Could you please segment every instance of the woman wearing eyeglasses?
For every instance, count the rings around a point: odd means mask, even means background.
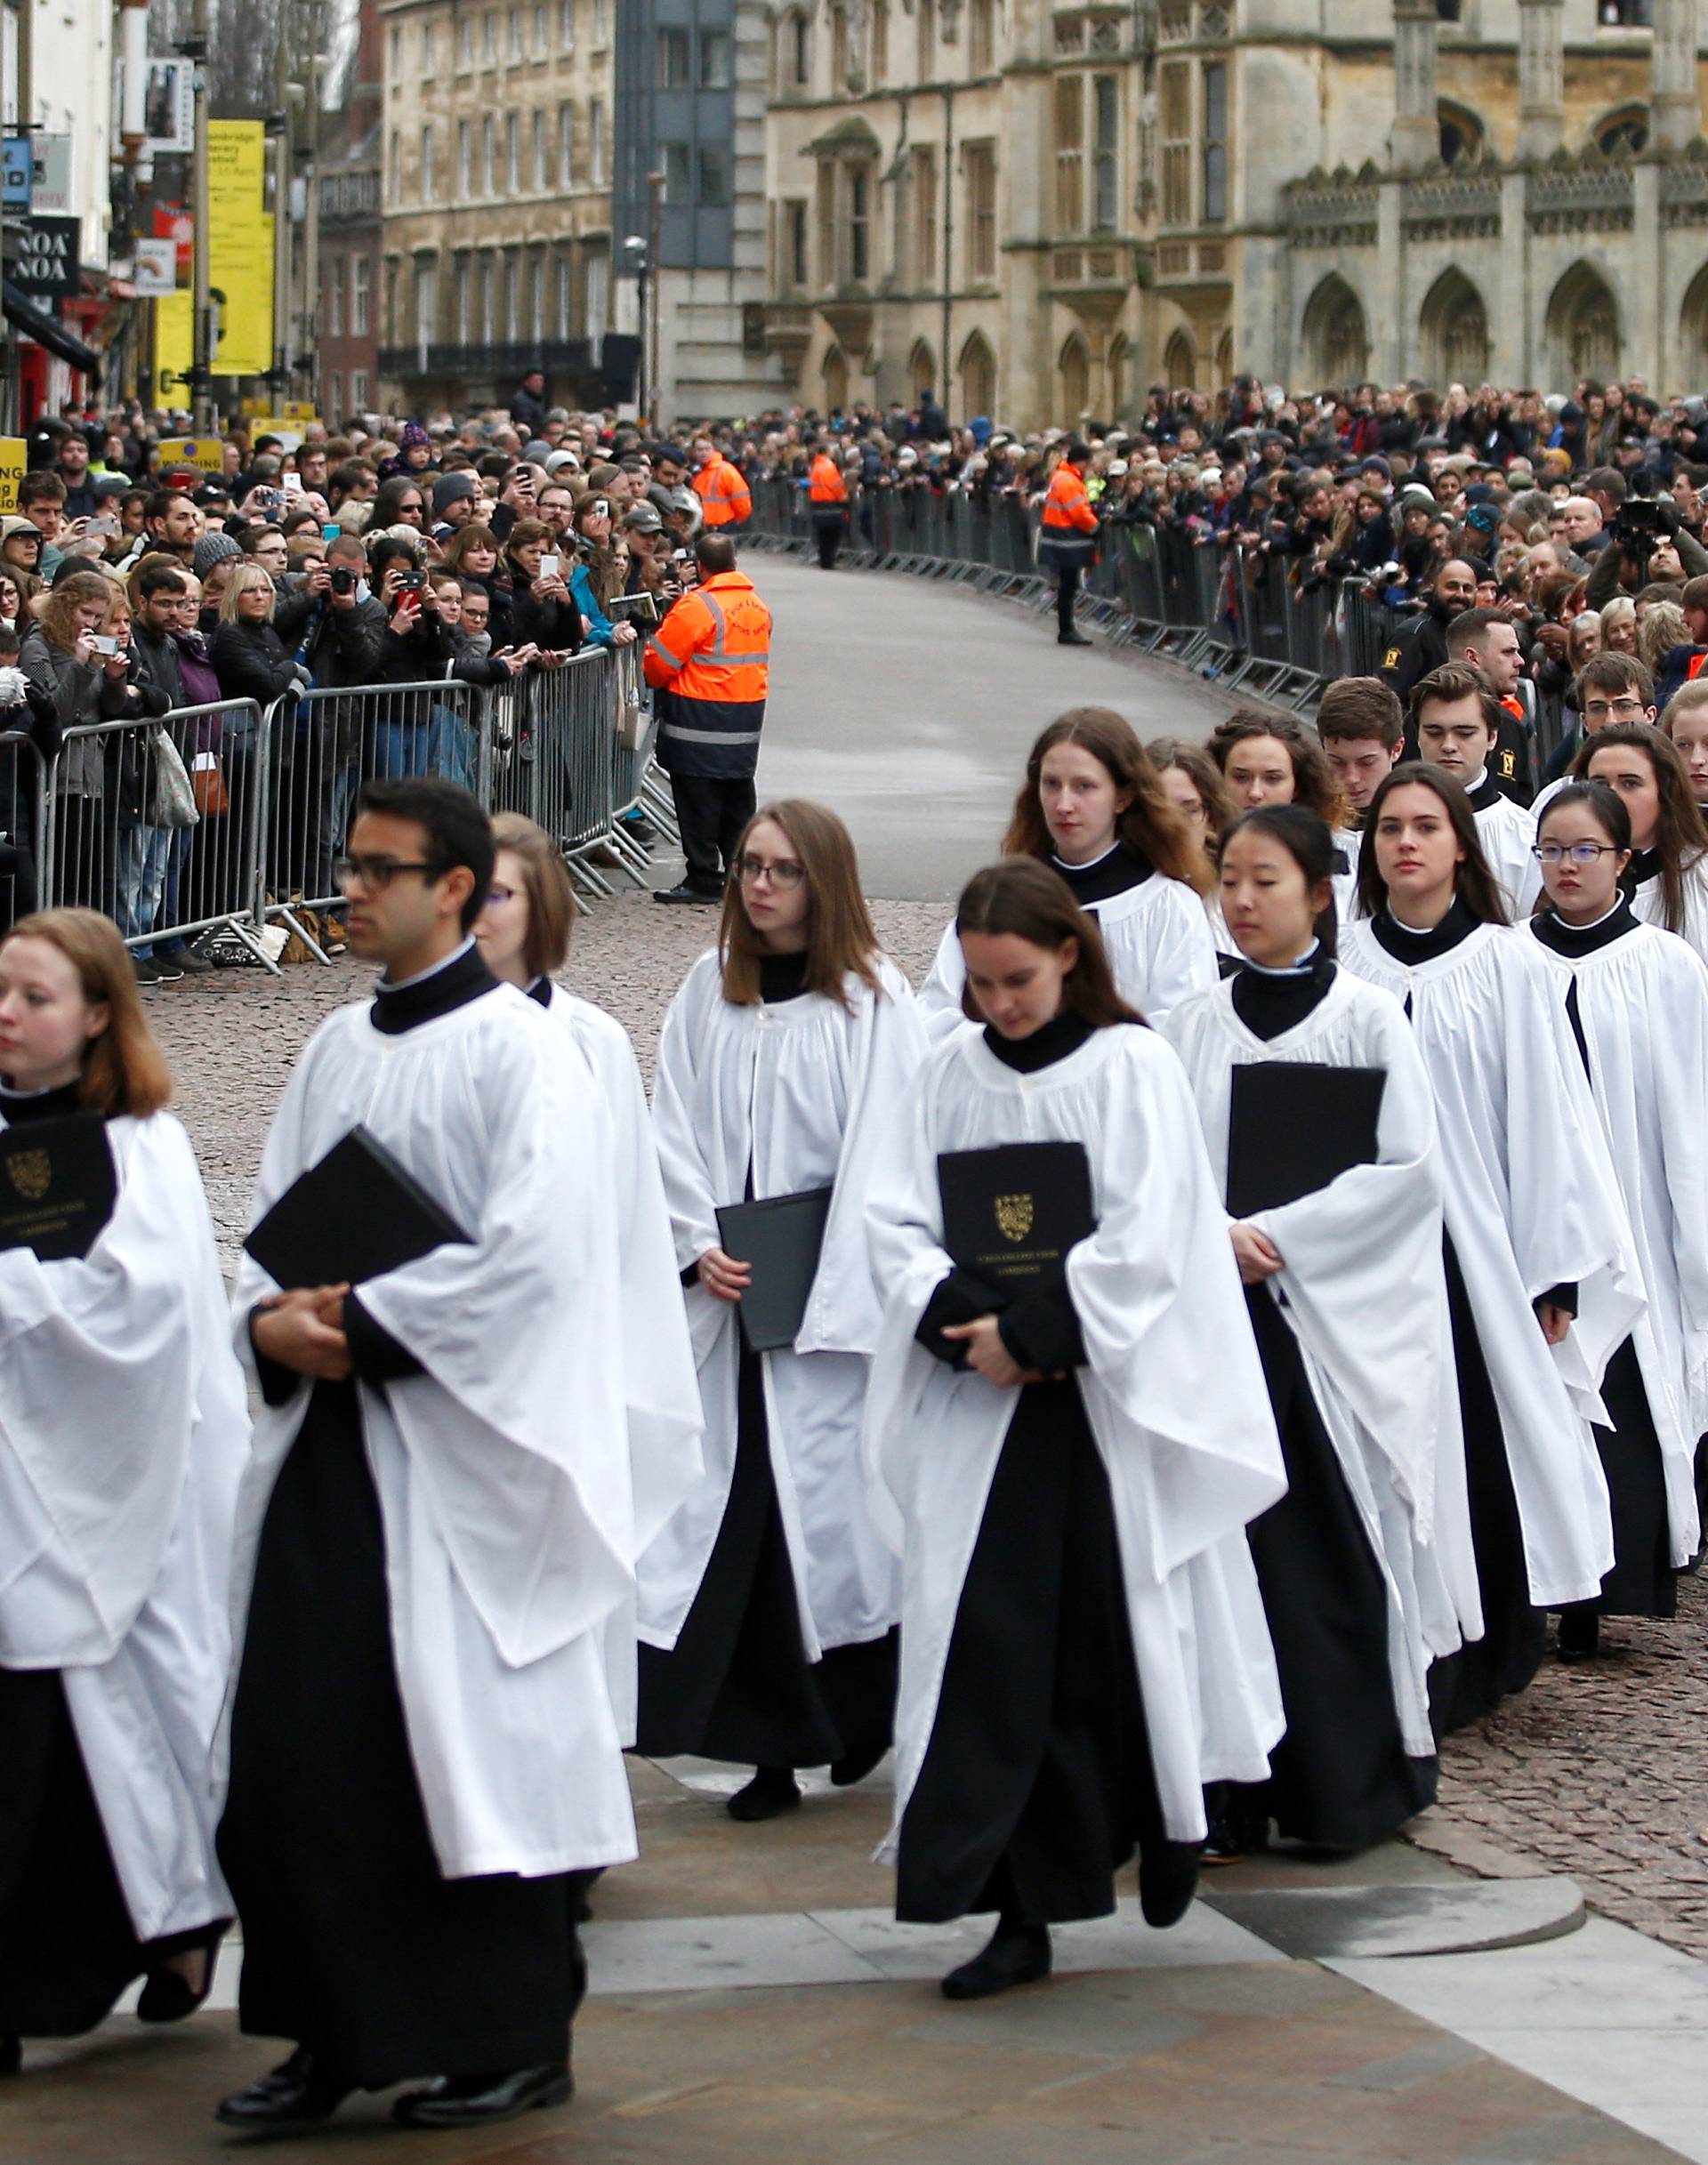
[[[1484,1634],[1435,1665],[1430,1696],[1438,1733],[1462,1726],[1529,1682],[1545,1650],[1545,1611],[1595,1596],[1614,1554],[1607,1488],[1588,1422],[1600,1412],[1600,1381],[1640,1302],[1623,1211],[1564,1010],[1535,943],[1506,933],[1506,895],[1486,857],[1471,797],[1436,766],[1409,763],[1386,777],[1370,803],[1359,871],[1360,917],[1344,930],[1341,958],[1349,971],[1391,993],[1406,1010],[1434,1094],[1443,1168],[1446,1283]]]
[[[1570,769],[1575,777],[1603,782],[1620,796],[1631,821],[1632,858],[1624,878],[1633,911],[1640,919],[1681,936],[1708,962],[1708,826],[1694,799],[1688,767],[1677,747],[1663,730],[1645,721],[1623,721],[1606,726],[1580,747]]]
[[[1708,970],[1686,943],[1637,918],[1622,886],[1631,858],[1631,822],[1623,799],[1600,780],[1567,783],[1541,814],[1538,844],[1546,901],[1527,928],[1554,973],[1613,1161],[1647,1305],[1609,1363],[1600,1392],[1608,1421],[1595,1431],[1611,1497],[1615,1558],[1598,1597],[1561,1613],[1561,1656],[1582,1659],[1596,1653],[1602,1614],[1670,1616],[1676,1607],[1675,1574],[1696,1552],[1699,1520],[1693,1477],[1695,1439],[1708,1428],[1708,1158],[1702,1138],[1702,1107],[1708,1102]]]
[[[687,1295],[705,1415],[705,1477],[640,1558],[639,1749],[650,1757],[692,1753],[757,1768],[728,1807],[739,1821],[768,1820],[802,1801],[795,1769],[828,1764],[838,1785],[858,1781],[882,1758],[892,1731],[898,1566],[871,1524],[858,1453],[870,1358],[876,1347],[882,1303],[867,1254],[863,1217],[884,1129],[927,1051],[924,1029],[906,978],[881,951],[862,894],[852,841],[834,813],[805,800],[767,805],[748,824],[735,854],[716,949],[696,962],[665,1017],[654,1091],[655,1132]],[[754,1351],[742,1318],[755,1272],[729,1253],[720,1209],[830,1191],[815,1265],[810,1235],[794,1277],[805,1307],[793,1341]]]

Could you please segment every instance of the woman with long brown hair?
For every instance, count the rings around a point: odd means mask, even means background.
[[[1332,883],[1337,919],[1343,922],[1353,914],[1359,844],[1350,806],[1319,743],[1307,734],[1295,720],[1253,705],[1237,709],[1212,733],[1207,750],[1221,770],[1232,809],[1238,815],[1263,805],[1293,803],[1316,815],[1329,827],[1336,855]]]
[[[1065,881],[1078,905],[1097,918],[1116,983],[1130,1005],[1151,1018],[1215,979],[1214,950],[1200,900],[1212,882],[1204,855],[1127,720],[1108,708],[1084,707],[1068,711],[1044,728],[1032,745],[1003,846],[1005,854],[1048,864]],[[946,930],[920,1001],[934,1038],[953,1031],[962,1019],[964,958],[953,924]]]
[[[1589,1428],[1607,1366],[1628,1325],[1619,1291],[1625,1241],[1608,1199],[1615,1187],[1565,1011],[1535,943],[1506,936],[1506,892],[1481,852],[1482,826],[1463,788],[1439,769],[1415,762],[1398,768],[1380,784],[1368,810],[1360,868],[1361,915],[1342,935],[1344,967],[1404,1004],[1434,1093],[1444,1179],[1446,1281],[1484,1635],[1436,1667],[1430,1694],[1438,1733],[1464,1725],[1529,1682],[1544,1650],[1544,1611],[1593,1596],[1613,1557],[1607,1493]]]
[[[1662,728],[1642,722],[1610,723],[1584,740],[1569,769],[1574,778],[1603,782],[1623,800],[1631,824],[1631,860],[1623,879],[1637,918],[1682,936],[1703,959],[1708,962],[1708,824],[1696,802],[1688,768],[1676,745]]]
[[[828,1763],[839,1785],[868,1773],[890,1742],[898,1606],[895,1566],[873,1530],[859,1461],[859,1434],[882,1304],[866,1244],[864,1211],[885,1126],[925,1052],[925,1037],[907,981],[882,952],[862,894],[852,840],[833,811],[800,798],[768,804],[749,822],[735,853],[717,950],[696,962],[665,1018],[654,1091],[655,1131],[695,1340],[705,1420],[705,1477],[640,1560],[640,1748],[650,1757],[689,1753],[756,1766],[755,1776],[729,1803],[737,1819],[767,1819],[800,1804],[796,1769]],[[725,1224],[737,1205],[768,1201],[792,1241],[793,1267],[737,1260],[748,1244]]]
[[[101,2022],[133,1980],[146,1979],[138,2013],[145,2022],[181,2020],[204,1999],[230,1905],[214,1856],[212,1745],[230,1667],[226,1600],[236,1490],[247,1451],[248,1421],[209,1212],[188,1137],[165,1109],[172,1088],[116,926],[93,912],[65,908],[22,919],[0,944],[0,1138],[15,1194],[54,1195],[77,1211],[68,1235],[0,1250],[0,1550],[10,1559],[0,1601],[0,2070],[16,2071],[21,2038],[78,2035]]]
[[[941,1043],[912,1091],[912,1120],[874,1196],[869,1226],[886,1303],[866,1436],[888,1533],[903,1552],[903,1622],[894,1831],[898,1917],[928,1924],[995,1911],[990,1943],[942,1981],[949,1999],[980,1999],[1049,1974],[1051,1924],[1112,1912],[1116,1876],[1138,1848],[1142,1912],[1154,1928],[1177,1922],[1195,1889],[1206,1780],[1262,1775],[1281,1721],[1244,1528],[1282,1489],[1278,1451],[1209,1164],[1180,1064],[1121,996],[1094,921],[1049,866],[1012,857],[974,876],[956,909],[972,1028]],[[1199,1703],[1207,1683],[1225,1703]]]

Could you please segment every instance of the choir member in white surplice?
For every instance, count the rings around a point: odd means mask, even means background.
[[[233,1513],[250,1426],[206,1203],[189,1142],[165,1107],[171,1082],[146,1022],[129,959],[109,920],[66,909],[22,920],[0,947],[0,1115],[10,1145],[40,1133],[41,1166],[27,1153],[8,1162],[13,1180],[64,1179],[65,1121],[83,1115],[110,1151],[117,1191],[110,1217],[83,1256],[40,1261],[29,1245],[0,1251],[0,2065],[14,2072],[22,2038],[77,2034],[96,2025],[138,1976],[143,2020],[173,2021],[200,2003],[231,1905],[214,1858],[213,1742],[229,1669],[227,1598]]]
[[[1685,941],[1635,918],[1620,884],[1631,860],[1631,823],[1622,800],[1602,782],[1570,782],[1548,801],[1538,830],[1548,906],[1531,920],[1526,933],[1549,964],[1576,1043],[1623,1196],[1647,1306],[1609,1363],[1601,1389],[1607,1421],[1595,1431],[1611,1496],[1615,1560],[1597,1597],[1562,1614],[1559,1648],[1569,1658],[1594,1654],[1601,1614],[1672,1615],[1676,1604],[1675,1573],[1695,1556],[1699,1529],[1693,1470],[1696,1438],[1708,1428],[1708,1161],[1702,1144],[1702,1108],[1708,1100],[1708,970]]]
[[[1243,1528],[1281,1492],[1281,1460],[1213,1182],[1180,1062],[1119,996],[1093,922],[1051,869],[1018,857],[976,876],[956,912],[971,997],[988,1021],[939,1045],[891,1135],[869,1216],[874,1261],[887,1298],[866,1447],[904,1567],[895,1828],[882,1855],[897,1863],[897,1916],[921,1923],[995,1911],[991,1942],[943,1981],[947,1997],[977,1999],[1048,1974],[1051,1924],[1112,1911],[1116,1874],[1138,1847],[1141,1906],[1154,1927],[1176,1922],[1196,1887],[1206,1778],[1261,1775],[1281,1725],[1274,1663]],[[1063,1274],[1018,1292],[948,1251],[940,1155],[1051,1144],[1090,1174],[1086,1233],[1073,1233]],[[1032,1216],[1053,1199],[1027,1190],[1005,1240],[1043,1237]]]
[[[1364,916],[1343,937],[1341,959],[1352,973],[1390,992],[1405,1006],[1434,1092],[1445,1184],[1446,1262],[1485,1636],[1439,1664],[1430,1684],[1438,1731],[1462,1726],[1528,1683],[1544,1650],[1543,1611],[1595,1596],[1614,1557],[1607,1490],[1589,1422],[1603,1417],[1599,1392],[1608,1360],[1628,1334],[1641,1302],[1623,1207],[1559,994],[1533,942],[1507,929],[1504,899],[1480,850],[1480,826],[1462,790],[1438,769],[1414,763],[1395,772],[1376,793],[1361,874]]]
[[[246,1259],[234,1296],[238,1333],[267,1400],[240,1505],[236,1561],[239,1662],[230,1726],[230,1790],[219,1842],[245,1932],[242,2027],[296,2044],[290,2060],[222,2105],[227,2124],[261,2130],[324,2119],[349,2092],[428,2075],[393,2111],[414,2127],[483,2126],[568,2097],[569,2025],[586,1976],[576,1935],[582,1875],[635,1855],[633,1821],[604,1663],[604,1628],[631,1593],[633,1544],[615,1203],[597,1089],[537,1004],[492,978],[467,935],[493,876],[491,827],[472,798],[447,782],[371,782],[362,794],[343,874],[351,949],[387,966],[375,1001],[342,1009],[318,1030],[287,1085],[262,1157],[257,1216],[361,1123],[466,1235],[365,1281],[285,1292]]]
[[[1611,722],[1585,741],[1572,762],[1573,777],[1601,781],[1621,796],[1631,823],[1632,859],[1625,881],[1635,916],[1682,937],[1698,956],[1708,962],[1708,824],[1696,803],[1687,763],[1670,736],[1648,722]]]
[[[624,1375],[637,1550],[643,1549],[676,1510],[703,1471],[700,1441],[703,1421],[694,1356],[647,1100],[635,1051],[623,1026],[603,1010],[552,980],[567,962],[576,904],[561,852],[543,828],[520,814],[502,813],[494,819],[496,868],[474,936],[482,956],[495,977],[527,992],[563,1030],[572,1057],[584,1060],[598,1085],[616,1195],[618,1256]],[[607,1666],[623,1741],[632,1746],[636,1724],[636,1615],[632,1598],[607,1625]]]
[[[1151,1018],[1216,979],[1214,949],[1201,897],[1209,878],[1204,856],[1127,720],[1108,708],[1075,708],[1045,728],[1031,748],[1003,844],[1004,855],[1028,856],[1054,867],[1099,925],[1118,990],[1133,1009]],[[953,923],[946,929],[919,1002],[935,1042],[963,1026],[964,961]]]
[[[1430,1661],[1481,1634],[1442,1260],[1441,1168],[1429,1082],[1399,1004],[1344,972],[1324,949],[1317,927],[1332,931],[1333,839],[1322,820],[1297,806],[1265,806],[1241,817],[1223,841],[1221,875],[1225,917],[1246,963],[1240,974],[1170,1016],[1165,1031],[1183,1060],[1219,1177],[1230,1170],[1230,1133],[1242,1150],[1296,1154],[1303,1191],[1229,1223],[1287,1462],[1289,1494],[1252,1527],[1251,1537],[1279,1664],[1287,1724],[1266,1797],[1230,1800],[1230,1823],[1218,1839],[1261,1839],[1272,1816],[1285,1833],[1323,1847],[1363,1847],[1431,1801],[1437,1775],[1425,1681]],[[1289,1133],[1235,1130],[1236,1074],[1261,1068],[1239,1091],[1288,1084],[1294,1107]],[[1341,1068],[1381,1093],[1366,1147],[1354,1150],[1330,1088]],[[1349,1162],[1317,1186],[1314,1173],[1340,1149]]]
[[[1421,761],[1435,766],[1462,788],[1471,809],[1483,856],[1502,894],[1509,922],[1527,917],[1541,890],[1540,870],[1534,853],[1535,816],[1503,791],[1492,774],[1503,721],[1508,718],[1482,672],[1469,664],[1448,664],[1425,676],[1413,690],[1411,712]]]
[[[728,1807],[737,1820],[765,1820],[801,1802],[794,1770],[827,1763],[838,1785],[861,1779],[888,1749],[892,1724],[898,1594],[895,1562],[872,1526],[859,1457],[860,1425],[882,1303],[865,1246],[864,1210],[881,1134],[927,1048],[908,982],[877,947],[847,829],[824,807],[793,799],[762,809],[742,838],[716,951],[696,962],[665,1016],[654,1088],[655,1131],[697,1359],[705,1421],[705,1477],[640,1557],[639,1748],[653,1758],[694,1753],[757,1768]],[[753,1349],[740,1321],[753,1267],[725,1252],[718,1209],[828,1190],[831,1198],[794,1341]]]

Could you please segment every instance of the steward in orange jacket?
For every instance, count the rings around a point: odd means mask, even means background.
[[[772,616],[748,578],[735,568],[734,542],[728,535],[702,533],[695,548],[702,582],[675,602],[642,651],[643,673],[656,690],[660,715],[657,758],[669,775],[688,868],[681,887],[656,893],[658,901],[713,904],[721,900],[738,841],[756,807],[754,779],[767,694]]]
[[[834,569],[837,554],[847,527],[849,494],[842,471],[826,447],[820,445],[810,463],[808,487],[811,519],[820,568]]]
[[[1081,576],[1094,559],[1099,521],[1085,488],[1084,470],[1091,455],[1087,446],[1076,439],[1071,442],[1054,473],[1043,507],[1038,554],[1040,566],[1055,569],[1058,580],[1057,604],[1059,645],[1091,644],[1075,626],[1075,603]]]
[[[752,496],[748,483],[738,469],[727,460],[708,439],[701,440],[702,462],[691,482],[694,492],[700,501],[703,527],[710,532],[744,525],[752,514]]]

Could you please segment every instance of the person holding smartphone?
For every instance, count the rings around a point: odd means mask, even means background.
[[[583,644],[584,623],[570,590],[568,563],[552,529],[541,520],[528,517],[512,527],[505,549],[504,562],[512,581],[512,636],[518,643],[532,643],[544,654],[571,655]]]

